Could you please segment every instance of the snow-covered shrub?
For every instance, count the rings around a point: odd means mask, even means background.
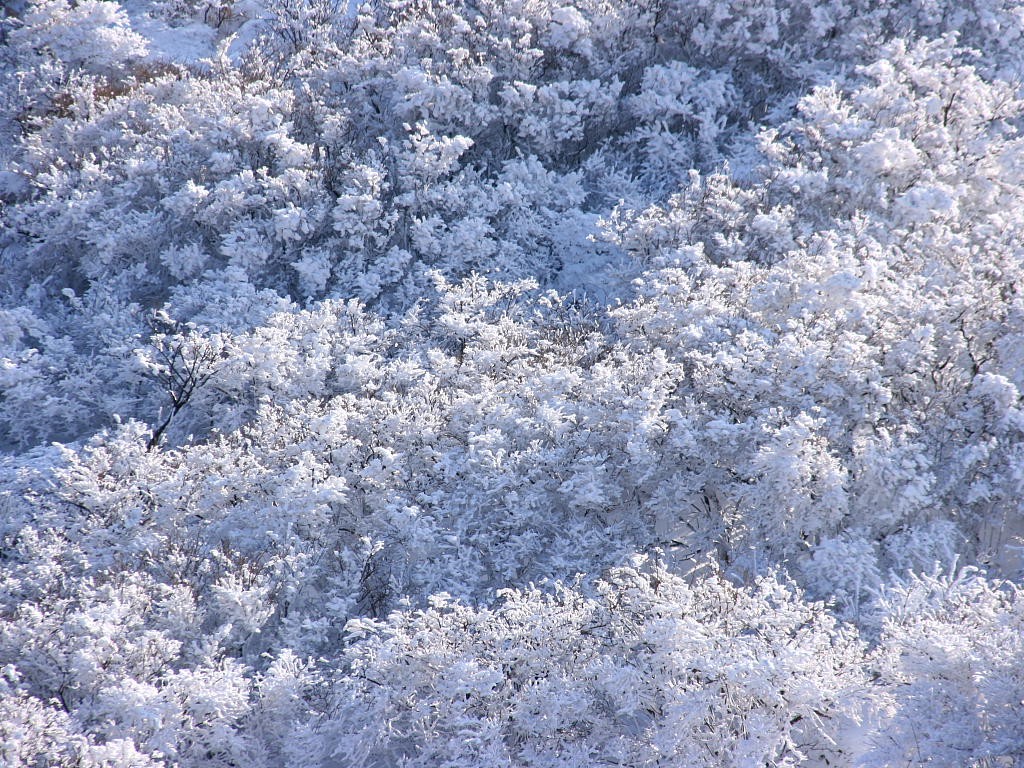
[[[837,728],[846,726],[859,704],[861,646],[816,604],[804,602],[791,588],[768,576],[749,590],[738,589],[713,573],[691,583],[640,557],[634,564],[611,570],[590,595],[575,585],[501,591],[494,607],[474,607],[437,595],[425,611],[393,613],[385,622],[355,621],[348,628],[355,641],[346,653],[352,668],[334,684],[338,711],[324,723],[324,759],[356,766],[392,763],[471,766],[486,764],[577,765],[595,759],[635,765],[740,766],[764,763],[795,764],[810,759],[850,764],[834,740]]]
[[[876,704],[881,716],[877,729],[870,736],[866,765],[891,765],[898,762],[968,765],[973,766],[1013,764],[1024,752],[1019,725],[1024,713],[1024,677],[1021,673],[1024,649],[1020,590],[1015,586],[987,580],[972,568],[953,566],[890,584],[879,603],[883,614],[882,635],[872,661],[879,674]],[[923,727],[927,723],[940,724],[933,728]]]
[[[9,43],[17,48],[54,59],[69,70],[78,70],[97,75],[109,75],[121,72],[134,61],[145,55],[147,48],[146,40],[131,29],[127,15],[119,3],[100,0],[32,0],[21,16],[19,27],[9,34]]]

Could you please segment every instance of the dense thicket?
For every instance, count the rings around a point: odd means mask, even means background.
[[[1024,18],[1015,2],[400,0],[348,6],[334,0],[31,1],[7,4],[0,40],[0,764],[19,766],[831,766],[1024,765],[1024,295],[1024,103],[1020,89]]]

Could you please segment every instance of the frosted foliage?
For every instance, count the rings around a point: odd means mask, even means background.
[[[66,67],[83,70],[96,74],[106,74],[120,70],[129,62],[140,58],[147,53],[147,41],[132,30],[126,13],[118,3],[98,0],[81,0],[73,3],[66,0],[36,0],[29,4],[23,17],[24,26],[11,33],[11,44],[39,53],[51,56]]]
[[[974,765],[1013,764],[1024,751],[1019,725],[1024,712],[1021,661],[1024,650],[1020,593],[1010,585],[993,584],[980,577],[971,567],[935,571],[893,585],[881,601],[890,614],[883,626],[883,641],[875,656],[885,694],[877,700],[881,718],[877,730],[869,739],[868,765],[886,765],[908,760]],[[921,723],[941,721],[942,728],[921,728]]]
[[[386,622],[351,622],[350,672],[336,684],[335,697],[354,704],[324,724],[327,748],[335,759],[351,765],[433,765],[444,759],[458,765],[492,764],[575,765],[593,754],[633,765],[748,765],[767,761],[785,764],[840,755],[830,731],[858,707],[859,672],[850,662],[862,652],[854,639],[824,614],[820,605],[805,603],[788,588],[769,577],[748,591],[739,590],[712,574],[694,586],[639,557],[640,564],[612,570],[590,598],[573,587],[503,591],[493,609],[477,610],[437,595],[425,611],[393,616]]]
[[[1009,1],[771,0],[300,0],[16,0],[0,18],[0,766],[137,768],[479,766],[994,767],[1024,765],[1020,587],[1024,572],[1024,117],[1021,4]]]
[[[878,565],[878,557],[873,542],[851,535],[838,538],[831,538],[821,541],[803,567],[809,590],[814,593],[832,596],[844,608],[858,614],[863,600],[882,583]],[[915,562],[906,556],[910,553],[896,552],[893,559],[908,558],[903,561]]]

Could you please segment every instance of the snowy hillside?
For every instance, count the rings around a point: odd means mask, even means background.
[[[0,766],[110,768],[511,767],[1024,766],[1024,10],[1013,0],[629,0],[131,0],[9,1],[0,30]]]

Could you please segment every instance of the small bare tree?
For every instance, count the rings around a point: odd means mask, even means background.
[[[198,388],[202,387],[216,375],[220,363],[225,357],[225,351],[217,339],[203,334],[194,323],[185,323],[171,318],[166,312],[156,311],[148,317],[151,333],[148,354],[143,354],[143,363],[149,376],[156,380],[171,402],[169,409],[161,408],[157,416],[158,425],[154,429],[148,444],[150,451],[159,445],[166,431],[176,416],[188,403]]]

